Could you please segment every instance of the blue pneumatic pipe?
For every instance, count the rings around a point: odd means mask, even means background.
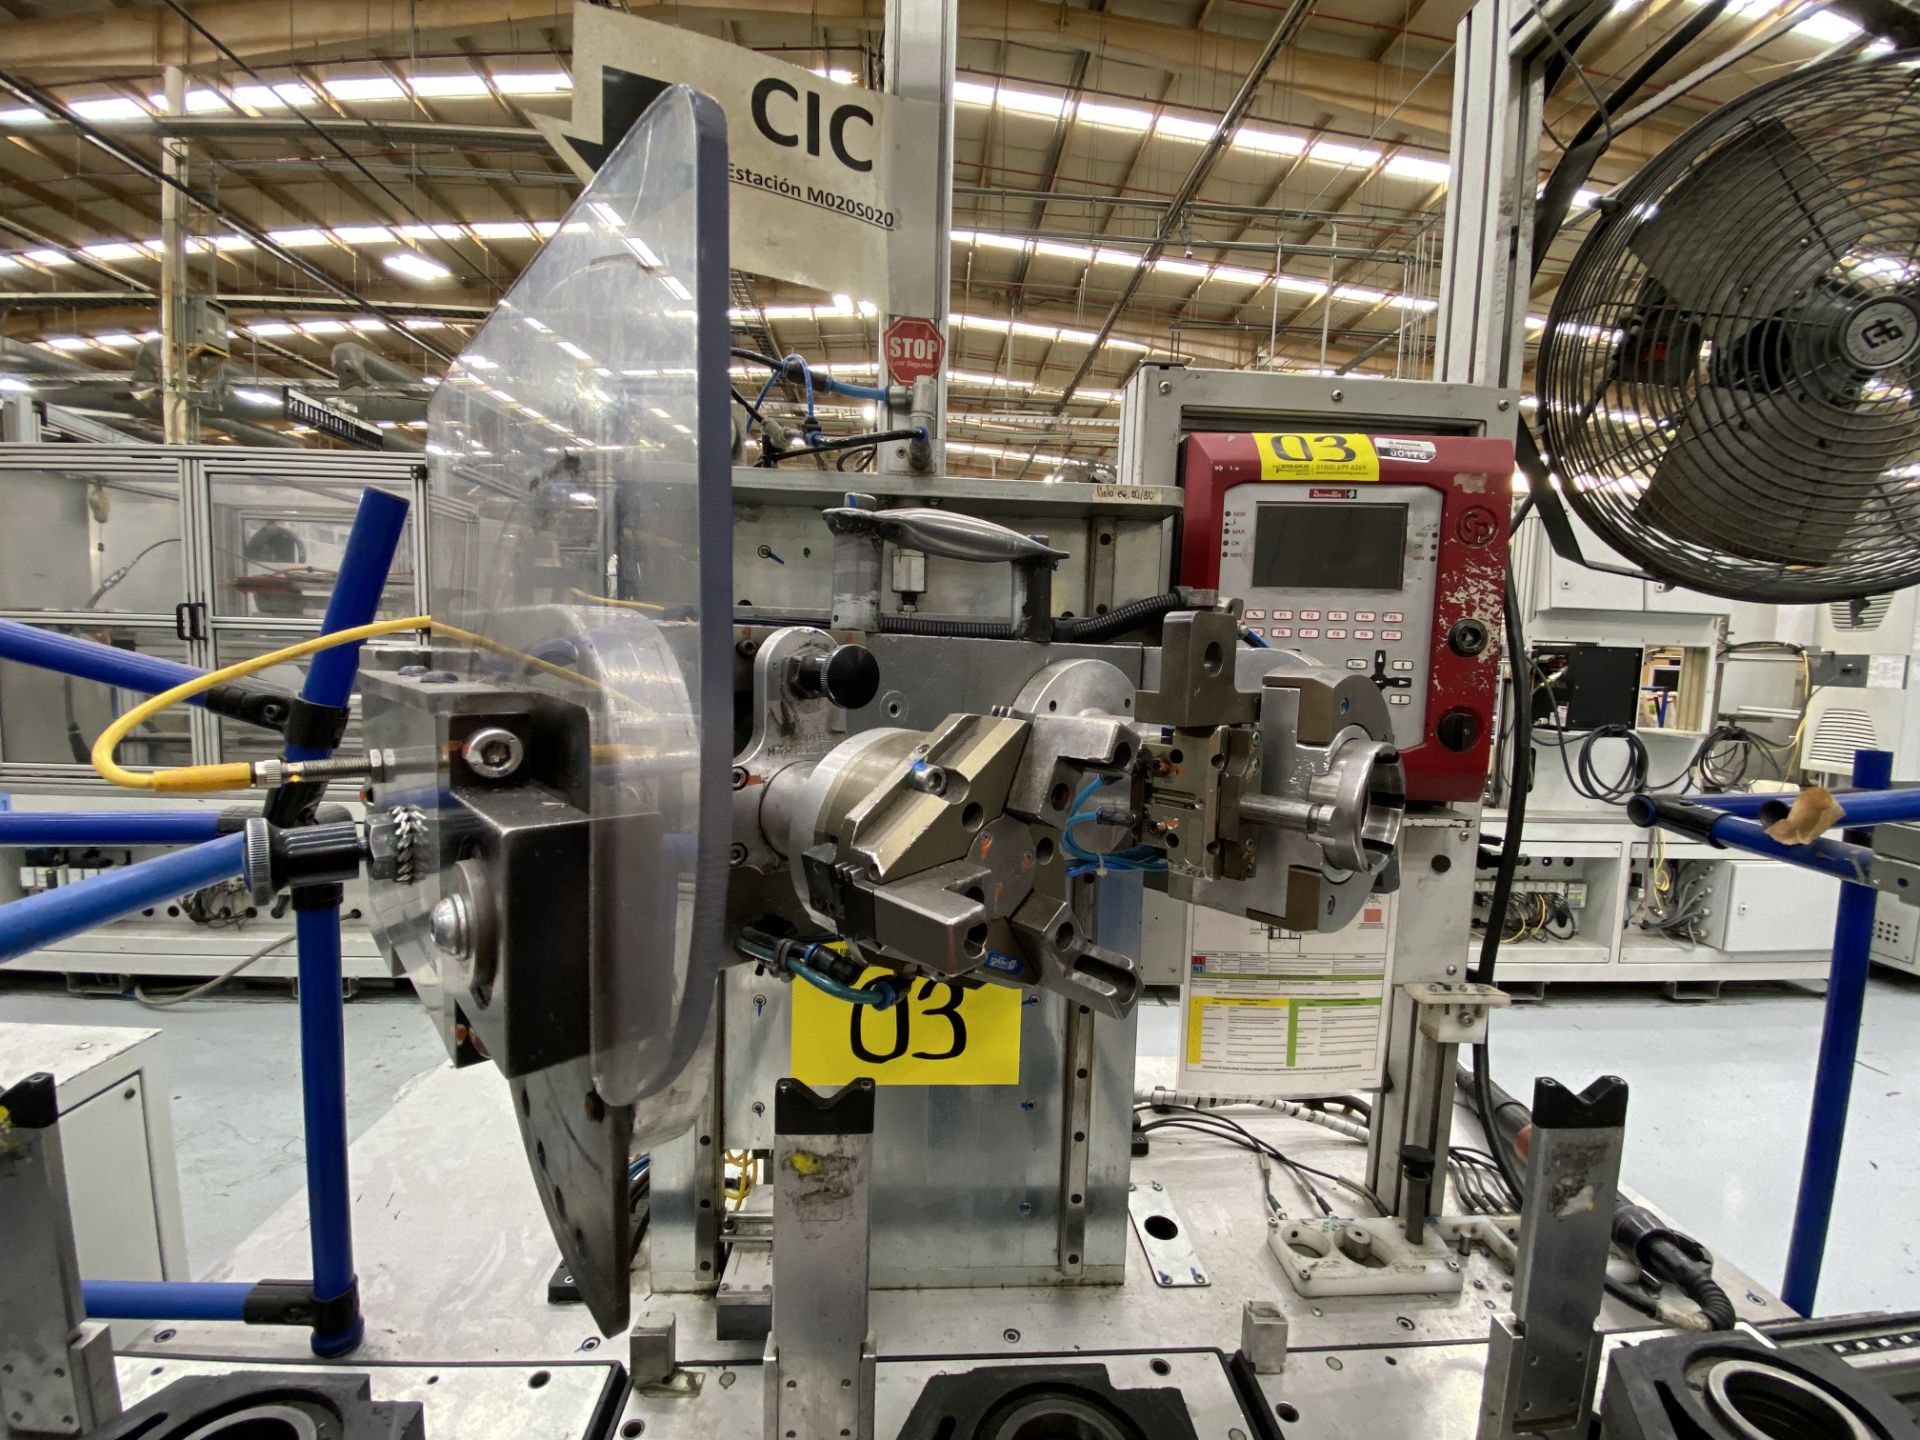
[[[0,962],[4,962],[80,932],[220,882],[240,876],[244,868],[244,837],[238,833],[127,866],[113,869],[93,878],[0,905]]]
[[[348,538],[323,623],[323,632],[328,634],[369,624],[375,619],[409,509],[406,500],[370,488],[364,491]],[[312,658],[302,689],[302,699],[324,707],[342,707],[348,704],[357,670],[362,641],[321,651]],[[322,748],[288,745],[283,753],[286,760],[325,759],[331,752]]]
[[[1878,892],[1863,883],[1843,884],[1839,905],[1806,1146],[1782,1292],[1782,1300],[1804,1316],[1813,1314],[1839,1173],[1864,1005]],[[1855,789],[1884,790],[1892,781],[1892,753],[1878,750],[1856,751],[1852,780]]]
[[[1872,852],[1869,846],[1822,836],[1807,844],[1786,844],[1772,839],[1759,821],[1724,813],[1716,807],[1673,798],[1635,795],[1627,804],[1628,817],[1637,825],[1662,828],[1723,847],[1779,859],[1849,881],[1866,881],[1870,872]]]
[[[154,695],[199,677],[204,672],[180,663],[9,620],[0,620],[0,658]],[[190,703],[203,704],[203,697],[195,697]]]
[[[84,1308],[89,1319],[243,1321],[246,1300],[255,1287],[250,1283],[206,1282],[83,1281]]]
[[[138,846],[195,844],[217,838],[223,833],[221,813],[211,809],[182,811],[74,812],[0,812],[0,846]]]
[[[315,1300],[324,1305],[349,1293],[356,1285],[352,1241],[347,1128],[339,887],[324,886],[293,893],[298,947],[299,1013],[309,1219]],[[370,488],[362,494],[324,620],[326,634],[365,625],[375,618],[406,519],[406,501]],[[307,671],[300,698],[316,706],[335,708],[348,705],[358,667],[359,642],[319,652]],[[310,1343],[316,1355],[341,1356],[358,1347],[365,1329],[356,1305],[351,1323],[335,1332],[315,1328]],[[326,748],[289,744],[283,753],[287,759],[321,759],[330,753]]]
[[[319,903],[303,907],[303,895],[296,890],[294,898],[301,1002],[299,1009],[307,1181],[314,1296],[323,1303],[346,1294],[356,1285],[352,1240],[348,1158],[348,1134],[344,1086],[345,1060],[339,891],[321,887]],[[357,1311],[345,1330],[312,1333],[311,1348],[318,1355],[339,1357],[360,1344],[365,1326]]]

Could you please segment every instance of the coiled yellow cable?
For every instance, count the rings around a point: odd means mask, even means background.
[[[403,631],[437,630],[429,616],[415,616],[374,623],[320,636],[217,669],[144,700],[115,719],[98,737],[91,750],[92,767],[103,779],[126,788],[165,793],[194,793],[248,788],[252,781],[252,766],[244,761],[183,767],[146,773],[126,769],[114,757],[119,744],[138,726],[175,704],[183,703],[219,685],[344,644]]]
[[[253,781],[253,767],[246,761],[181,767],[144,773],[125,768],[114,758],[118,746],[138,726],[173,705],[187,701],[223,683],[338,646],[390,634],[425,631],[504,655],[571,682],[605,690],[603,685],[591,678],[423,615],[381,621],[320,636],[214,670],[143,701],[114,720],[95,741],[91,753],[91,765],[102,778],[122,787],[161,793],[198,793],[249,788]]]

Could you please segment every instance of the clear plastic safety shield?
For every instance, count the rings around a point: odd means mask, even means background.
[[[682,1107],[689,1064],[698,1054],[721,962],[729,832],[727,781],[731,740],[727,227],[724,119],[708,98],[679,86],[664,92],[621,143],[447,374],[428,412],[430,477],[457,552],[436,557],[433,617],[465,631],[461,679],[539,696],[566,718],[543,744],[586,746],[567,797],[588,815],[589,849],[564,863],[575,873],[545,877],[536,861],[515,863],[508,894],[489,896],[496,911],[522,921],[574,894],[580,864],[590,865],[585,952],[546,956],[555,976],[585,966],[591,1009],[593,1088],[611,1106],[659,1096],[654,1129]],[[507,1002],[534,1008],[552,1000],[523,991]],[[556,916],[552,936],[579,933]]]

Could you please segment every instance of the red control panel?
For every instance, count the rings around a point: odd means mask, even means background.
[[[1242,600],[1246,626],[1270,646],[1298,651],[1331,666],[1368,674],[1388,701],[1412,801],[1477,800],[1487,776],[1498,686],[1514,450],[1507,440],[1467,437],[1261,432],[1192,434],[1183,443],[1184,522],[1178,582]]]

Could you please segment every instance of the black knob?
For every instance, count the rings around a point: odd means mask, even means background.
[[[870,650],[860,644],[841,645],[826,655],[815,654],[803,657],[796,663],[792,679],[792,690],[804,698],[825,698],[844,708],[857,709],[870,704],[879,692],[880,672],[877,661]]]
[[[1409,1182],[1418,1183],[1431,1181],[1435,1172],[1436,1164],[1436,1154],[1429,1148],[1413,1144],[1402,1145],[1400,1156],[1402,1174]]]
[[[1481,719],[1473,710],[1462,708],[1456,708],[1445,713],[1436,724],[1436,737],[1442,746],[1453,751],[1466,751],[1476,744],[1482,733]]]
[[[1448,644],[1458,655],[1470,657],[1478,655],[1486,649],[1490,639],[1490,633],[1486,624],[1476,618],[1467,618],[1454,623],[1448,634]]]

